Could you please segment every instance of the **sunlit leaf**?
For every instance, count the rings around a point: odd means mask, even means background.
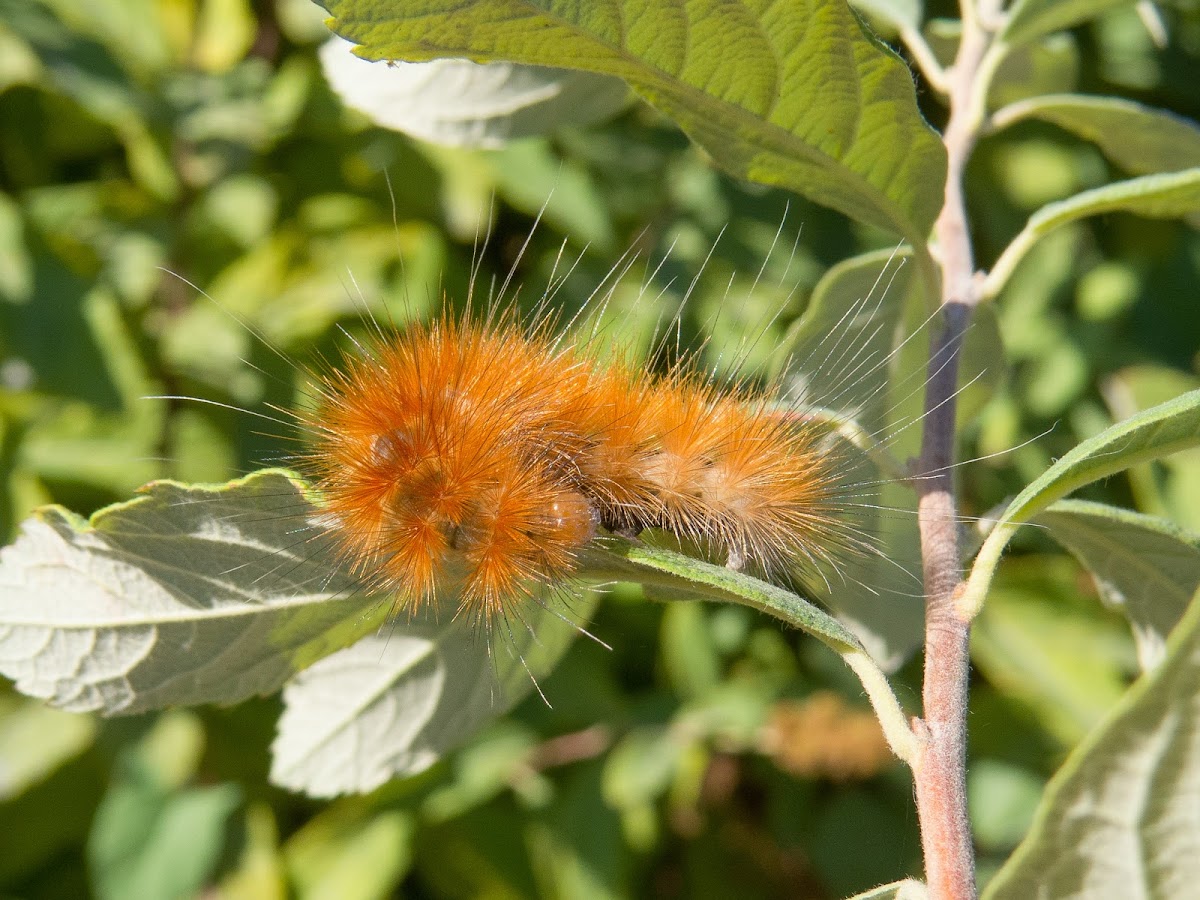
[[[1200,444],[1200,389],[1145,411],[1116,424],[1073,448],[1015,498],[997,520],[976,558],[962,602],[967,613],[975,612],[982,603],[992,576],[1004,547],[1020,525],[1079,487],[1143,462]]]
[[[1194,892],[1200,873],[1200,604],[1195,600],[1169,640],[1164,662],[1133,685],[1105,723],[1076,748],[1050,783],[1029,835],[988,886],[983,900],[1038,900],[1071,896],[1100,900],[1123,900],[1130,897],[1185,897]]]
[[[585,551],[581,577],[601,581],[614,579],[637,582],[660,589],[665,598],[673,588],[686,598],[698,597],[742,604],[769,614],[805,631],[840,652],[863,649],[858,639],[832,616],[794,593],[777,586],[741,573],[675,552],[617,538],[605,538],[600,548]]]
[[[389,627],[317,662],[294,679],[284,690],[285,709],[273,747],[272,779],[276,784],[316,796],[369,791],[392,778],[422,771],[517,702],[552,670],[594,608],[595,597],[585,593],[560,612],[557,597],[531,607],[525,622],[514,621],[489,637],[464,619],[427,617]]]
[[[374,629],[387,607],[361,593],[334,560],[327,538],[305,520],[314,511],[298,484],[281,472],[266,471],[219,488],[187,487],[171,482],[155,482],[141,498],[101,510],[87,523],[54,506],[27,521],[17,542],[0,552],[0,669],[20,690],[69,710],[130,713],[171,705],[228,703],[276,690],[297,670]]]
[[[357,52],[366,58],[420,61],[444,56],[575,68],[620,77],[677,122],[728,171],[753,180],[788,187],[857,219],[889,228],[921,245],[941,205],[945,149],[917,112],[911,74],[898,57],[864,34],[849,8],[839,0],[807,0],[759,11],[741,2],[715,5],[708,0],[661,0],[653,4],[576,5],[548,0],[481,0],[464,5],[446,0],[431,0],[416,6],[370,0],[326,0],[335,32],[360,45]]]
[[[1200,166],[1200,125],[1179,115],[1124,99],[1073,94],[1056,94],[1020,101],[1004,108],[993,117],[993,126],[1000,129],[1021,120],[1034,119],[1053,123],[1093,143],[1118,166],[1135,175],[1174,171]]]
[[[1088,190],[1064,200],[1048,204],[1036,212],[1004,251],[985,280],[984,295],[993,297],[999,293],[1024,255],[1045,235],[1070,222],[1111,212],[1124,212],[1151,218],[1181,218],[1200,213],[1200,166],[1175,172],[1146,175]]]

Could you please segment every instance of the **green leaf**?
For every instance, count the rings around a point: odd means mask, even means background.
[[[853,896],[848,900],[926,900],[928,893],[925,886],[922,882],[912,879],[900,881],[880,886]]]
[[[839,653],[863,649],[857,638],[832,616],[790,591],[744,574],[671,551],[610,536],[599,541],[600,547],[584,551],[580,577],[601,582],[612,580],[631,581],[669,591],[673,589],[686,598],[701,598],[744,605],[776,617],[816,637]]]
[[[1009,12],[1006,26],[998,37],[1005,43],[1014,45],[1028,42],[1049,32],[1063,30],[1079,23],[1099,16],[1111,8],[1128,4],[1130,0],[1017,0]]]
[[[916,743],[907,719],[882,671],[853,633],[835,618],[792,592],[733,570],[670,551],[614,537],[599,539],[581,554],[580,578],[603,582],[618,580],[638,582],[667,598],[712,600],[742,605],[770,615],[815,637],[839,654],[860,679],[894,753],[911,764],[915,759]]]
[[[589,593],[574,599],[569,611],[559,612],[556,598],[548,598],[529,610],[526,620],[509,623],[511,630],[493,635],[491,644],[468,620],[428,615],[410,622],[381,627],[381,631],[321,660],[297,676],[283,691],[285,708],[273,747],[271,778],[275,784],[321,797],[372,790],[392,778],[419,773],[508,709],[536,686],[536,680],[549,673],[580,631],[572,617],[585,622],[595,605],[596,597]]]
[[[447,56],[574,68],[620,77],[681,126],[731,174],[791,189],[856,219],[893,230],[921,246],[942,204],[945,149],[917,111],[911,73],[898,57],[863,32],[855,16],[841,0],[812,0],[769,7],[762,13],[744,2],[715,3],[710,0],[660,0],[650,6],[631,2],[609,5],[574,4],[553,0],[480,0],[465,4],[451,0],[430,0],[415,7],[378,0],[326,0],[335,32],[360,45],[356,53],[367,58],[417,61]]]
[[[284,472],[267,470],[220,487],[187,487],[171,482],[155,482],[142,497],[101,510],[86,523],[58,507],[48,507],[25,522],[19,539],[0,553],[0,671],[15,681],[19,690],[69,710],[132,713],[169,705],[233,702],[277,690],[294,672],[376,628],[387,606],[363,594],[335,560],[328,537],[307,525],[315,511],[298,482]]]
[[[979,610],[1004,547],[1020,525],[1079,487],[1143,462],[1200,444],[1200,390],[1195,390],[1122,421],[1078,445],[1060,459],[1016,497],[1003,512],[985,541],[974,563],[961,606],[968,616]]]
[[[688,739],[678,731],[665,726],[649,725],[630,730],[613,748],[607,756],[604,767],[602,794],[609,806],[619,810],[634,809],[656,801],[668,791],[688,746]]]
[[[1095,144],[1114,164],[1136,175],[1173,171],[1200,166],[1200,126],[1182,116],[1124,99],[1070,94],[1057,94],[1016,102],[993,115],[992,124],[997,130],[1028,118],[1050,122]]]
[[[570,775],[557,781],[554,799],[549,809],[528,825],[527,840],[530,850],[530,857],[544,897],[577,898],[581,900],[617,900],[634,895],[631,881],[634,859],[632,850],[622,838],[618,813],[604,801],[601,783],[601,766],[597,763],[573,766]]]
[[[1052,536],[1072,552],[1094,577],[1105,602],[1127,615],[1132,626],[1142,669],[1147,671],[1162,662],[1167,635],[1176,626],[1200,584],[1200,535],[1185,530],[1166,520],[1097,503],[1060,500],[1033,521],[1048,528]]]
[[[92,745],[96,731],[95,720],[91,717],[71,714],[50,708],[39,702],[22,698],[0,695],[0,803],[16,797]]]
[[[1165,662],[1132,685],[1105,723],[1076,748],[1052,780],[1027,838],[984,891],[984,900],[1033,900],[1072,896],[1100,900],[1136,897],[1183,897],[1191,895],[1200,876],[1200,854],[1195,852],[1200,823],[1197,818],[1197,787],[1200,783],[1200,602],[1195,600],[1168,641]]]
[[[972,759],[968,776],[968,801],[973,835],[977,847],[989,853],[1002,852],[1006,854],[1025,836],[1045,788],[1045,778],[1037,775],[1025,768],[993,758]]]
[[[345,104],[362,112],[378,124],[428,141],[453,146],[496,148],[516,139],[546,134],[561,126],[591,124],[614,116],[629,100],[629,89],[620,79],[573,70],[498,62],[481,65],[465,59],[442,59],[425,62],[382,62],[365,60],[351,52],[354,45],[335,36],[321,47],[320,58],[326,78]]]
[[[971,656],[976,669],[1007,698],[1015,700],[1032,713],[1063,747],[1070,747],[1096,726],[1124,692],[1129,673],[1136,669],[1132,643],[1121,619],[1106,613],[1093,602],[1079,596],[1077,567],[1064,556],[1020,556],[1002,568],[986,605],[972,627]]]
[[[1045,206],[1031,217],[1025,227],[1004,250],[986,279],[983,291],[985,297],[994,297],[1000,292],[1018,263],[1034,244],[1054,229],[1073,221],[1110,212],[1124,212],[1151,218],[1173,218],[1188,217],[1200,211],[1200,166],[1176,172],[1147,175],[1109,184]]]
[[[412,846],[416,830],[413,817],[403,810],[390,810],[352,820],[336,807],[327,807],[326,812],[313,818],[288,843],[286,851],[289,872],[299,900],[382,900],[396,895],[399,885],[412,865]]]
[[[150,780],[136,777],[114,784],[98,809],[89,841],[88,854],[96,895],[103,900],[125,900],[132,897],[163,900],[193,895],[201,887],[218,862],[225,843],[226,821],[241,802],[241,790],[233,783],[166,793]]]
[[[1200,448],[1193,448],[1162,460],[1133,467],[1127,473],[1137,509],[1172,521],[1195,532],[1200,532],[1200,506],[1194,499],[1200,495]],[[1121,419],[1200,387],[1200,378],[1177,368],[1147,364],[1128,367],[1113,374],[1103,383],[1103,396],[1114,419]],[[1156,327],[1159,333],[1172,328],[1171,321],[1159,322]]]

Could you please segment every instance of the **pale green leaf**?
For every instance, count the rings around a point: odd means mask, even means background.
[[[1048,528],[1051,535],[1072,552],[1094,577],[1105,601],[1128,616],[1137,642],[1139,661],[1144,671],[1161,663],[1167,638],[1200,585],[1200,535],[1187,531],[1166,520],[1101,504],[1079,501],[1060,501],[1042,513],[1033,521]]]
[[[1045,900],[1069,897],[1109,900],[1143,897],[1180,898],[1193,895],[1200,876],[1200,602],[1194,601],[1168,641],[1165,662],[1135,682],[1105,723],[1076,748],[1050,783],[1029,835],[984,892],[984,900]]]
[[[946,162],[943,145],[917,111],[911,73],[899,58],[864,33],[849,7],[840,0],[809,0],[757,9],[744,2],[715,3],[711,0],[658,0],[650,5],[628,2],[578,4],[552,0],[430,0],[414,5],[381,0],[326,0],[335,32],[360,45],[356,52],[367,58],[418,61],[447,56],[582,69],[625,79],[643,96],[676,121],[725,168],[735,175],[792,189],[859,220],[897,231],[916,245],[922,244],[941,205]]]
[[[380,632],[321,660],[297,676],[283,691],[285,708],[273,746],[272,781],[281,786],[322,797],[369,791],[391,779],[420,772],[515,704],[552,670],[581,628],[573,620],[585,621],[595,606],[595,596],[584,592],[561,612],[554,597],[528,611],[525,622],[515,621],[489,637],[464,619],[428,615],[414,621],[383,626]]]
[[[328,538],[310,522],[314,510],[298,483],[282,472],[268,470],[220,487],[187,487],[171,482],[154,482],[140,498],[99,511],[86,523],[58,507],[48,507],[26,522],[17,541],[0,552],[0,669],[23,692],[69,710],[131,713],[171,705],[230,703],[276,690],[296,671],[375,628],[387,606],[363,595],[342,568],[335,565]]]
[[[1130,0],[1016,0],[1009,13],[1006,26],[1000,34],[1000,39],[1009,44],[1022,44],[1053,31],[1058,31],[1099,16],[1111,8],[1130,4]]]
[[[1033,215],[1025,229],[1039,236],[1070,221],[1111,212],[1126,212],[1152,218],[1173,218],[1188,215],[1200,210],[1200,166],[1176,172],[1148,175],[1111,184],[1084,192],[1062,201],[1048,205]]]
[[[1033,215],[1024,228],[1005,249],[986,279],[983,292],[986,297],[995,297],[1007,282],[1018,263],[1031,248],[1048,233],[1072,221],[1112,212],[1124,212],[1151,218],[1181,218],[1200,213],[1200,166],[1175,172],[1152,174],[1113,183],[1083,192],[1064,200],[1048,204]]]
[[[1003,128],[1021,120],[1034,119],[1050,122],[1093,143],[1117,166],[1138,175],[1200,167],[1200,125],[1179,115],[1120,98],[1066,94],[1054,94],[1013,103],[996,113],[992,121],[994,128]]]
[[[963,610],[970,615],[980,607],[1004,547],[1019,526],[1077,488],[1140,463],[1200,444],[1200,389],[1145,411],[1116,424],[1073,448],[1016,497],[1000,516],[976,558],[962,602]]]
[[[329,805],[327,818],[335,821],[322,821],[320,815],[310,821],[287,845],[288,867],[297,900],[379,900],[397,895],[400,883],[411,866],[416,827],[412,816],[403,810],[388,810],[356,820],[346,814],[351,811]]]
[[[245,812],[243,825],[244,839],[235,867],[225,870],[213,892],[223,900],[284,900],[293,895],[289,891],[279,846],[278,828],[273,810],[265,800],[257,800],[249,803]]]
[[[378,124],[432,142],[454,146],[495,148],[520,138],[548,133],[559,126],[588,124],[610,118],[626,104],[630,93],[620,79],[581,71],[499,62],[480,64],[464,59],[439,59],[426,62],[387,62],[366,60],[352,53],[353,44],[336,36],[324,44],[319,53],[325,77],[347,105],[362,112]]]
[[[1011,851],[1026,834],[1045,788],[1046,778],[1012,763],[993,758],[973,758],[968,773],[968,805],[975,844],[981,850],[990,853]]]
[[[914,879],[904,879],[906,880],[890,883],[855,895],[848,900],[926,900],[928,893],[924,884]]]

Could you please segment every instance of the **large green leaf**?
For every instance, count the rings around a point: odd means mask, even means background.
[[[942,203],[945,163],[944,148],[917,111],[911,74],[899,58],[865,33],[843,0],[808,0],[759,8],[749,3],[706,0],[658,0],[649,4],[624,0],[582,5],[555,0],[432,0],[403,4],[389,0],[324,0],[335,32],[360,45],[357,52],[367,58],[417,61],[449,56],[584,69],[625,79],[642,95],[676,121],[729,172],[752,180],[787,187],[859,220],[894,230],[921,246]]]
[[[1200,875],[1200,604],[1195,600],[1169,640],[1163,665],[1136,681],[1104,725],[1091,734],[1071,755],[1052,781],[1027,838],[984,891],[984,900],[1037,900],[1072,896],[1100,900],[1151,897],[1173,898],[1193,895]]]
[[[122,900],[129,897],[160,898],[194,896],[219,862],[230,837],[229,818],[242,799],[242,789],[233,783],[188,787],[203,754],[204,732],[199,722],[191,712],[175,711],[162,715],[135,746],[127,746],[119,756],[111,784],[93,818],[87,848],[91,887],[100,900]]]
[[[982,546],[973,566],[961,603],[966,614],[974,614],[981,605],[1004,547],[1020,525],[1079,487],[1143,462],[1200,444],[1200,389],[1145,411],[1116,424],[1073,448],[1016,497],[1003,512]]]
[[[1093,143],[1118,166],[1136,175],[1173,171],[1200,166],[1200,125],[1173,113],[1124,99],[1073,94],[1055,94],[1016,102],[998,111],[992,118],[993,127],[1002,128],[1021,120],[1036,119],[1053,123]]]
[[[1129,617],[1137,643],[1139,660],[1144,671],[1152,668],[1162,661],[1166,639],[1183,614],[1200,584],[1200,535],[1186,531],[1166,520],[1097,503],[1060,500],[1033,521],[1048,528],[1053,537],[1069,549],[1092,574],[1105,601]]]
[[[321,660],[297,676],[284,690],[285,708],[273,747],[272,782],[319,797],[369,791],[390,779],[420,772],[521,699],[553,668],[576,636],[596,605],[596,595],[581,591],[569,608],[560,612],[556,597],[530,609],[525,622],[512,621],[510,629],[487,636],[464,619],[426,617],[395,625]]]
[[[284,473],[268,470],[221,487],[186,487],[173,482],[156,482],[140,498],[104,509],[85,522],[58,507],[49,507],[25,522],[18,541],[0,551],[0,672],[13,679],[20,690],[69,710],[132,713],[169,705],[230,703],[278,689],[296,671],[373,630],[387,611],[386,605],[362,594],[334,558],[328,539],[307,524],[314,510],[299,484]]]
[[[1072,221],[1111,212],[1125,212],[1152,218],[1181,218],[1200,213],[1200,166],[1175,172],[1147,175],[1106,185],[1045,206],[1031,217],[1024,228],[1005,249],[987,277],[983,292],[988,298],[997,295],[1007,282],[1018,263],[1036,242],[1055,229]]]

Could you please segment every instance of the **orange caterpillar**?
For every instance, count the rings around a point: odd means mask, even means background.
[[[729,565],[771,572],[831,556],[849,543],[847,527],[836,518],[841,506],[836,464],[818,428],[777,412],[765,394],[722,390],[680,370],[657,378],[630,364],[599,362],[587,347],[550,336],[547,326],[527,330],[514,323],[446,318],[374,341],[368,352],[322,380],[315,409],[299,416],[314,438],[303,463],[323,497],[345,556],[367,586],[395,594],[397,607],[412,612],[442,596],[458,596],[458,611],[486,624],[510,612],[538,586],[569,580],[579,551],[603,529],[628,535],[659,528],[724,556]]]

